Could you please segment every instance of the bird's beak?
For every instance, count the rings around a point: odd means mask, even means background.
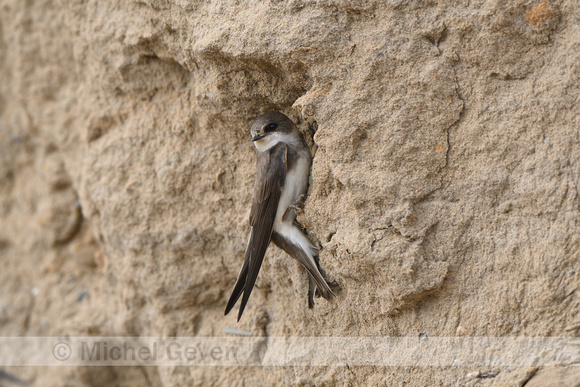
[[[263,138],[264,137],[266,136],[263,134],[257,134],[259,135],[254,135],[256,136],[252,137],[252,142],[254,142]]]

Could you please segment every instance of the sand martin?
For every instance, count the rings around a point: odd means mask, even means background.
[[[258,117],[253,124],[250,131],[257,153],[257,168],[254,187],[254,193],[250,217],[251,232],[243,264],[225,311],[226,316],[243,293],[238,316],[239,321],[250,296],[268,246],[271,241],[303,265],[309,275],[308,306],[313,308],[315,288],[327,300],[333,293],[319,271],[314,258],[318,253],[317,249],[294,222],[296,217],[295,211],[297,202],[306,193],[311,162],[310,150],[296,126],[287,116],[279,112],[269,112]]]

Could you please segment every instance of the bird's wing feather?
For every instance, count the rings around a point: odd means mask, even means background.
[[[277,209],[285,179],[287,163],[287,145],[279,144],[269,151],[258,154],[256,177],[254,191],[254,197],[250,217],[250,223],[252,227],[250,239],[246,251],[243,265],[226,308],[225,314],[229,313],[239,298],[243,294],[238,316],[239,321],[252,291],[267,248],[269,244]]]

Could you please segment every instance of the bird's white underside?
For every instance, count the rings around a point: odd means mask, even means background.
[[[310,164],[310,155],[305,151],[298,152],[298,158],[295,163],[292,170],[287,171],[285,182],[281,195],[274,222],[273,230],[293,244],[299,246],[308,256],[311,261],[315,265],[313,257],[317,254],[317,250],[297,226],[293,222],[295,218],[295,214],[292,210],[285,220],[281,220],[289,206],[293,204],[301,195],[305,193],[307,187]],[[254,144],[259,152],[267,151],[277,144],[281,142],[297,148],[301,149],[302,144],[300,140],[296,135],[281,133],[272,133],[262,139],[254,142]]]
[[[299,246],[308,256],[311,261],[317,253],[317,249],[312,245],[308,239],[294,223],[295,215],[294,210],[290,211],[289,215],[284,221],[282,218],[287,209],[291,205],[306,191],[310,164],[308,155],[305,151],[296,162],[293,170],[287,172],[285,182],[279,203],[273,228],[278,233],[293,244]]]

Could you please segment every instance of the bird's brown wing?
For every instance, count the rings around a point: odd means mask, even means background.
[[[278,144],[269,151],[258,154],[253,203],[250,215],[250,224],[252,228],[250,238],[245,255],[243,266],[239,274],[231,296],[226,307],[225,314],[227,315],[239,298],[243,294],[238,316],[239,321],[252,291],[266,251],[270,241],[274,221],[286,174],[287,162],[287,146],[283,144]]]

